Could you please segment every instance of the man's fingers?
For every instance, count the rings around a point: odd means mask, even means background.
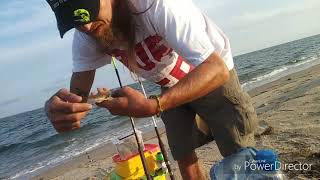
[[[117,97],[119,98],[113,98],[110,100],[104,101],[100,103],[97,103],[98,106],[100,106],[104,107],[108,109],[113,109],[124,108],[128,106],[128,102],[127,98],[121,97]]]
[[[80,103],[82,101],[82,97],[70,92],[66,89],[62,89],[60,90],[56,93],[56,97],[57,96],[64,101],[66,101],[76,103]]]
[[[78,103],[82,102],[82,97],[72,93],[71,93],[64,99],[69,102]]]
[[[56,113],[54,118],[55,119],[51,121],[54,123],[62,123],[69,124],[74,122],[81,121],[81,119],[82,119],[86,116],[87,112],[83,112],[81,113],[74,113],[70,114],[60,113]]]
[[[58,133],[62,133],[71,131],[77,129],[81,128],[76,126],[75,126],[73,127],[63,127],[55,128]]]
[[[119,89],[118,89],[112,92],[112,97],[123,97],[130,93],[131,90],[133,90],[129,87],[124,87]]]
[[[88,112],[84,112],[82,113],[66,114],[60,113],[55,116],[55,120],[53,121],[52,122],[53,125],[56,130],[56,131],[60,133],[69,131],[80,128],[81,126],[81,119],[83,119],[87,113]]]
[[[119,115],[124,114],[123,112],[128,106],[128,102],[127,98],[121,97],[117,97],[119,98],[114,98],[112,99],[107,101],[103,101],[103,102],[98,104],[97,102],[97,104],[98,106],[107,108],[110,112],[111,114],[115,115],[115,114]],[[120,113],[122,114],[119,114]]]
[[[46,101],[50,103],[46,103],[46,111],[48,116],[57,132],[61,133],[62,132],[70,131],[71,130],[80,128],[80,125],[81,119],[85,117],[88,112],[92,109],[92,105],[87,103],[81,103],[82,99],[82,97],[78,96],[77,95],[70,92],[66,89],[61,89],[48,101]]]
[[[74,128],[80,128],[81,126],[81,125],[80,121],[75,121],[77,122],[68,123],[64,122],[56,123],[55,126],[56,129],[69,128],[69,129]]]
[[[55,95],[60,97],[61,96],[62,97],[68,95],[70,93],[67,89],[63,88],[59,90]]]
[[[57,97],[53,97],[50,109],[52,111],[61,111],[67,113],[72,113],[83,112],[88,111],[92,109],[92,105],[87,103],[71,103],[62,101]]]
[[[89,111],[92,109],[92,105],[87,103],[67,103],[63,102],[62,105],[63,103],[65,107],[61,109],[63,112],[70,113],[77,113]]]

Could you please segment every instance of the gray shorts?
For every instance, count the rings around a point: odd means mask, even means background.
[[[220,152],[224,156],[230,155],[242,147],[255,146],[253,132],[257,124],[257,116],[248,94],[242,90],[235,70],[234,69],[230,71],[230,78],[224,85],[205,96],[191,102],[163,112],[161,116],[165,126],[169,145],[175,160],[179,160],[191,153],[198,147],[208,142],[208,137],[199,136],[199,133],[195,132],[195,117],[197,113],[210,128],[212,137],[216,142]]]

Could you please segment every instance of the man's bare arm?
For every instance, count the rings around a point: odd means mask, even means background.
[[[84,97],[83,98],[82,102],[86,102],[92,86],[94,80],[95,74],[95,70],[91,70],[93,71],[77,72],[73,73],[71,78],[70,87],[70,91],[82,97]]]
[[[125,87],[117,90],[113,92],[114,98],[111,100],[103,102],[97,105],[108,109],[113,115],[123,115],[135,117],[147,117],[159,113],[160,110],[167,110],[192,101],[208,94],[224,84],[229,78],[229,71],[224,62],[217,54],[213,53],[210,57],[206,59],[203,63],[198,66],[175,85],[163,93],[160,97],[160,104],[161,108],[158,107],[158,100],[152,99],[146,99],[142,93],[129,87]]]
[[[203,63],[198,66],[175,85],[162,94],[160,100],[162,106],[164,110],[173,108],[185,103],[192,101],[206,95],[222,85],[229,79],[229,71],[221,57],[215,53],[211,54]]]

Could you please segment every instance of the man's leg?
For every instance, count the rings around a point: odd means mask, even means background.
[[[194,151],[189,154],[188,154],[178,161],[179,168],[183,179],[186,180],[203,180],[205,179],[198,163],[198,159],[196,155],[195,151]]]
[[[242,90],[236,71],[232,70],[230,73],[230,78],[228,82],[223,86],[224,107],[226,112],[229,112],[229,116],[225,115],[225,119],[217,124],[213,129],[213,133],[220,151],[223,156],[227,156],[237,151],[241,148],[246,147],[255,147],[254,133],[256,126],[257,128],[258,121],[256,113],[251,101],[250,96],[246,92]]]
[[[236,152],[243,147],[255,146],[254,137],[254,130],[257,125],[257,116],[248,94],[242,90],[235,69],[230,72],[230,78],[224,85],[213,92],[191,103],[189,103],[192,108],[208,125],[212,131],[215,140],[222,155],[227,156]]]
[[[166,128],[166,130],[169,146],[172,153],[174,159],[178,161],[179,168],[183,179],[188,180],[202,180],[203,178],[200,168],[198,164],[198,160],[194,150],[197,147],[194,143],[194,139],[192,131],[193,131],[195,124],[195,113],[189,108],[185,105],[163,112],[161,116]]]

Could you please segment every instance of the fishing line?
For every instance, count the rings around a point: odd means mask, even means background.
[[[134,121],[132,117],[129,117],[130,119],[133,131],[134,134],[137,142],[139,152],[143,167],[147,180],[152,180],[150,173],[147,168],[147,165],[146,160],[144,155],[144,151],[143,146],[144,148],[142,141],[138,136],[137,133],[137,129],[136,129]],[[116,73],[120,87],[122,88],[123,87],[122,84],[119,74],[118,70],[115,63],[114,57],[112,57],[112,63]]]
[[[166,166],[167,166],[169,175],[171,180],[175,180],[175,178],[172,170],[170,160],[169,162],[168,154],[166,150],[163,142],[160,135],[156,121],[155,117],[153,116],[152,115],[152,120],[157,137],[161,152],[163,155]],[[137,81],[140,85],[143,93],[146,98],[147,98],[147,95],[143,84],[139,77],[135,73],[131,74],[133,75],[132,78]],[[114,67],[116,67],[114,57],[112,57],[112,62]],[[119,75],[118,78],[119,79],[120,79]],[[118,73],[117,74],[118,76]]]
[[[169,162],[168,154],[164,146],[164,144],[161,138],[156,121],[155,117],[153,116],[152,115],[152,119],[156,133],[158,140],[158,144],[159,142],[160,149],[164,157],[165,162],[168,169],[169,175],[171,180],[175,180],[175,178],[172,170],[170,160]],[[142,89],[144,96],[147,97],[147,95],[144,87],[140,79],[138,77],[138,81]]]

